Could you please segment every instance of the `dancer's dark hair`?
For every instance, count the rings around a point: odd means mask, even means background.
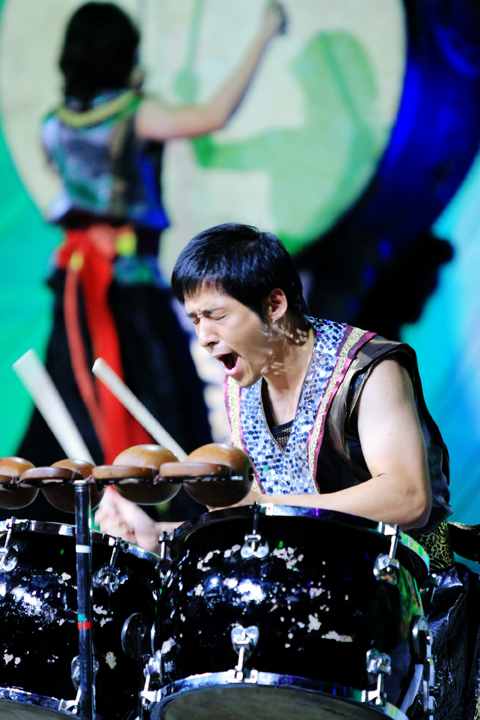
[[[140,36],[137,28],[128,15],[114,3],[88,2],[80,7],[73,15],[68,23],[58,65],[65,79],[64,91],[65,97],[71,97],[87,102],[101,91],[121,89],[128,86],[131,74],[136,64]]]

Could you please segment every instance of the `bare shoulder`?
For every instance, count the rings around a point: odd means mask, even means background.
[[[373,402],[382,404],[392,402],[400,403],[407,402],[407,403],[414,402],[414,390],[412,381],[409,373],[405,367],[393,359],[386,359],[381,361],[374,367],[366,381],[361,394],[359,404],[360,408]]]
[[[427,520],[431,504],[431,496],[427,452],[420,419],[417,411],[413,384],[408,371],[400,364],[390,358],[378,363],[371,372],[363,388],[358,406],[358,433],[364,458],[372,478],[381,478],[389,484],[384,486],[396,497],[395,505],[409,510],[400,522],[405,527],[421,527]]]
[[[408,372],[401,364],[391,359],[387,359],[378,363],[373,369],[363,387],[357,407],[357,416],[358,430],[363,443],[369,441],[372,437],[377,443],[380,437],[386,437],[392,433],[397,434],[401,433],[406,437],[411,437],[412,432],[419,434],[420,425],[416,407],[414,390],[412,381]]]
[[[357,418],[359,435],[365,459],[372,473],[379,474],[384,467],[391,465],[392,461],[402,466],[406,464],[408,457],[416,456],[419,466],[424,464],[425,450],[423,435],[416,407],[413,384],[408,371],[396,361],[388,359],[380,362],[372,371],[365,384],[359,400]]]

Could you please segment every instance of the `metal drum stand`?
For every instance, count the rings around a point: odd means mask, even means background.
[[[75,498],[76,557],[78,616],[79,652],[79,717],[83,720],[95,720],[95,692],[93,650],[93,629],[91,596],[92,578],[92,543],[90,529],[90,502],[87,479],[74,480]]]

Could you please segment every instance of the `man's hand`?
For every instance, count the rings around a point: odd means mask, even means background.
[[[102,532],[125,540],[138,545],[151,552],[157,552],[159,537],[162,532],[169,532],[182,523],[176,522],[155,522],[147,513],[134,503],[121,497],[119,493],[111,487],[107,487],[105,495],[95,515],[95,521]]]

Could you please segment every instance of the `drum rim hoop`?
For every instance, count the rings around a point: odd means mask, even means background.
[[[265,503],[258,506],[253,505],[212,511],[197,516],[185,522],[174,531],[174,539],[180,539],[185,535],[189,534],[200,528],[215,523],[219,523],[233,519],[238,519],[251,517],[256,507],[258,507],[260,515],[268,517],[299,517],[315,519],[347,528],[352,528],[365,531],[373,535],[388,536],[382,529],[391,526],[354,515],[335,511],[312,508]],[[428,555],[424,548],[409,535],[399,530],[399,544],[415,558],[413,563],[417,569],[419,585],[424,584],[420,580],[426,581],[428,576],[430,563]],[[424,572],[419,572],[421,567]]]
[[[162,709],[182,695],[198,693],[206,689],[221,689],[228,686],[249,688],[260,687],[275,687],[278,691],[297,690],[317,693],[338,699],[349,704],[362,705],[378,711],[384,717],[394,720],[408,720],[407,716],[397,707],[386,701],[382,706],[376,706],[366,700],[364,691],[328,682],[288,675],[283,675],[259,671],[257,682],[253,683],[228,681],[232,671],[197,674],[170,683],[157,691],[159,705]]]
[[[75,526],[67,523],[60,523],[48,521],[42,521],[27,519],[15,518],[14,532],[29,532],[75,538]],[[133,555],[142,560],[145,560],[155,565],[158,563],[158,555],[139,546],[127,541],[122,541],[123,545],[122,552]],[[92,543],[109,547],[113,546],[117,538],[116,537],[93,530],[91,532]],[[0,521],[0,536],[8,531],[10,520]]]
[[[20,705],[28,705],[34,707],[56,711],[61,716],[74,718],[78,716],[65,709],[60,707],[61,703],[66,701],[65,700],[49,696],[45,696],[30,692],[19,688],[5,687],[0,687],[0,702],[5,701],[14,702]]]

